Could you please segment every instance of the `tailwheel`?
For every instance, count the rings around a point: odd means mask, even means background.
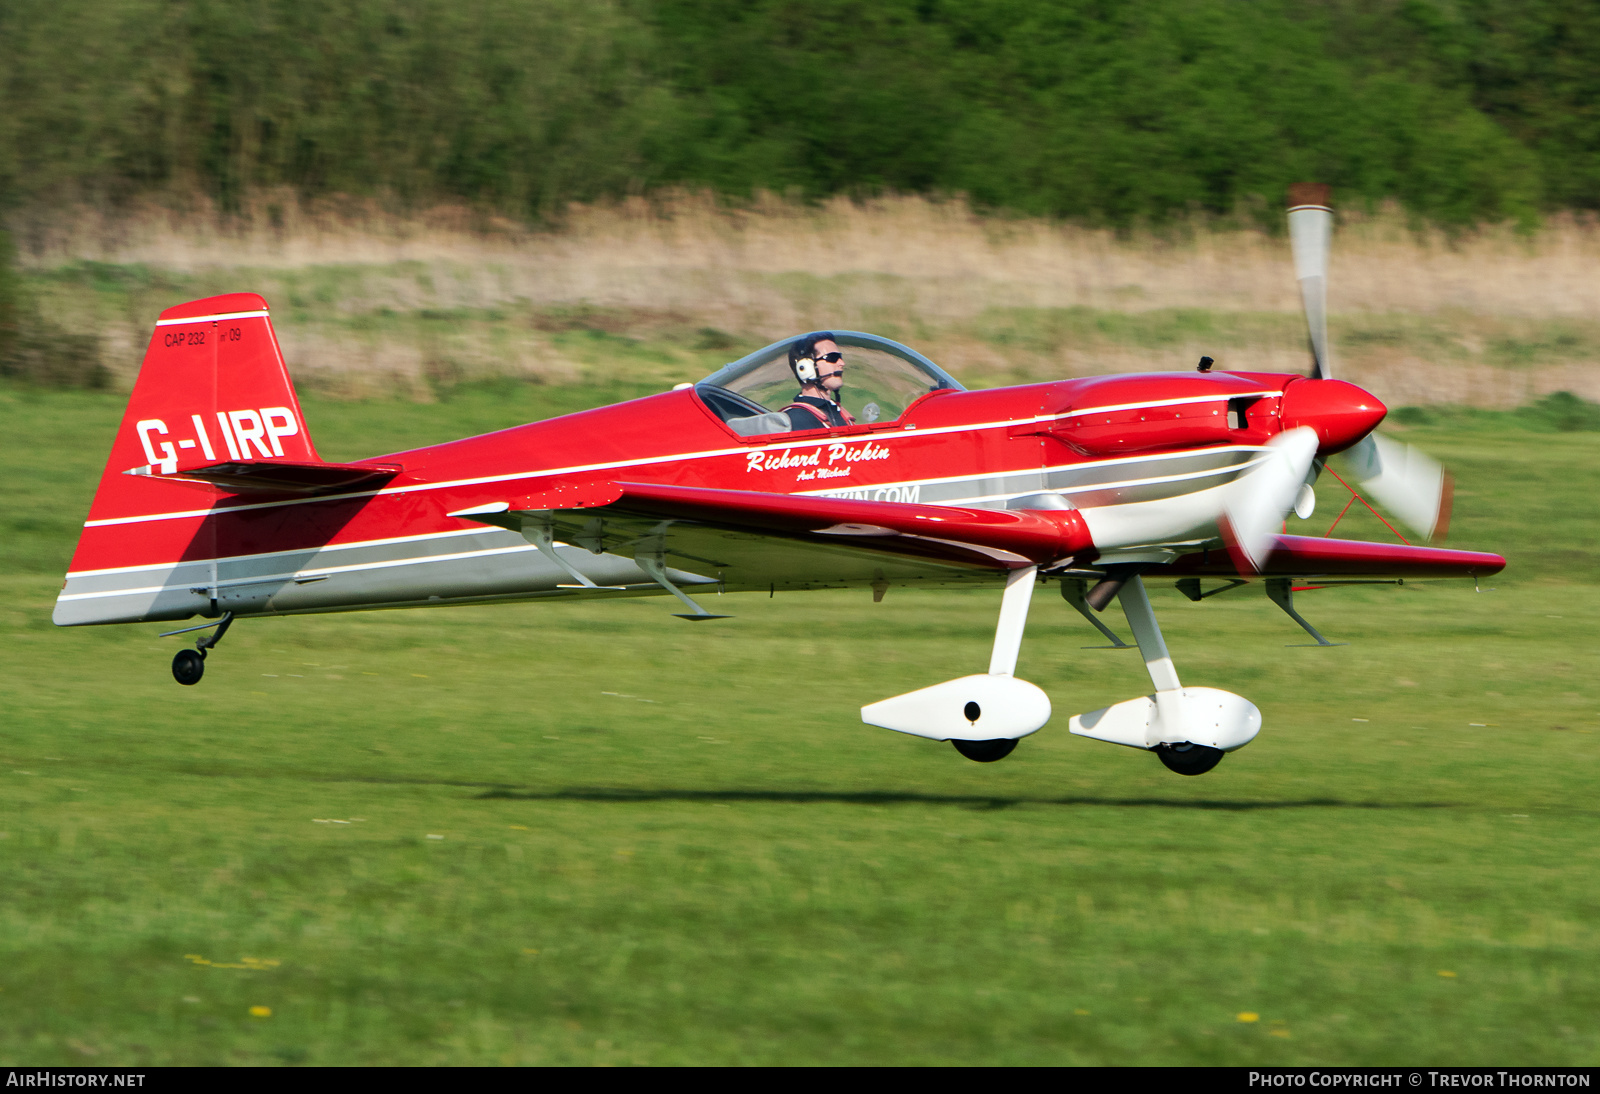
[[[1193,776],[1203,774],[1215,768],[1225,755],[1221,749],[1188,743],[1157,746],[1154,750],[1164,765],[1170,770],[1183,775]]]
[[[172,673],[177,682],[184,685],[193,685],[198,683],[203,676],[205,655],[203,650],[182,649],[175,656],[172,663]]]
[[[971,760],[982,763],[990,763],[1005,758],[1016,748],[1017,740],[1008,738],[988,740],[951,740],[958,753]]]
[[[180,650],[175,656],[172,663],[173,677],[182,685],[191,686],[200,682],[204,672],[204,663],[208,650],[215,648],[227,632],[235,617],[231,611],[224,614],[218,622],[198,625],[164,633],[161,638],[203,630],[212,627],[216,628],[213,633],[198,640],[194,650]]]

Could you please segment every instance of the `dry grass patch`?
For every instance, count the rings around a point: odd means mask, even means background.
[[[270,217],[265,197],[239,218],[148,208],[117,216],[94,210],[19,224],[31,274],[56,316],[95,315],[117,374],[130,377],[156,312],[185,295],[253,288],[269,296],[293,368],[329,390],[363,394],[382,389],[421,398],[439,378],[518,375],[559,383],[638,365],[597,351],[575,352],[553,335],[589,332],[648,348],[672,362],[648,375],[674,381],[691,378],[703,355],[731,354],[802,329],[871,329],[914,343],[971,383],[993,383],[1107,371],[1186,368],[1203,352],[1234,368],[1294,372],[1305,365],[1297,292],[1284,239],[1250,227],[1215,226],[1126,235],[1043,220],[981,216],[961,202],[905,197],[806,206],[768,198],[737,208],[704,196],[681,194],[601,206],[573,206],[560,226],[541,231],[448,208],[406,218],[351,202],[308,207],[278,200]],[[1454,238],[1412,227],[1395,211],[1342,215],[1335,247],[1331,296],[1340,373],[1394,403],[1458,403],[1507,407],[1562,388],[1600,399],[1600,230],[1592,220],[1558,216],[1532,236],[1497,227]]]

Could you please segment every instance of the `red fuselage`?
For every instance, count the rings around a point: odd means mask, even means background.
[[[1184,571],[1215,537],[1214,506],[1189,503],[1233,480],[1273,434],[1300,424],[1316,429],[1325,455],[1364,437],[1386,413],[1379,401],[1350,384],[1282,375],[1215,372],[1147,374],[1078,379],[983,391],[933,390],[890,422],[753,437],[740,436],[691,387],[462,440],[357,462],[399,471],[379,485],[307,496],[233,494],[212,484],[145,478],[133,489],[102,490],[89,517],[55,616],[63,624],[187,618],[221,611],[285,613],[579,594],[516,533],[450,514],[503,502],[510,510],[559,507],[551,497],[574,496],[611,481],[976,508],[1006,508],[1035,494],[1059,493],[1079,512],[1098,553],[1153,547]],[[631,585],[644,581],[629,559],[564,548],[602,584]],[[827,585],[826,574],[796,572],[748,581],[717,575],[724,588]]]

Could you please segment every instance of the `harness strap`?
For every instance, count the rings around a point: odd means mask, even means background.
[[[796,408],[803,409],[815,416],[823,427],[832,427],[831,423],[823,412],[810,404],[800,401],[796,401],[783,408],[785,412]],[[846,423],[850,422],[846,413]]]
[[[784,407],[784,411],[791,411],[796,408],[807,409],[816,417],[816,421],[822,422],[823,429],[832,429],[834,422],[827,421],[827,415],[814,406],[798,399]],[[845,425],[855,425],[856,421],[849,411],[836,403],[834,403],[840,417],[845,418]]]

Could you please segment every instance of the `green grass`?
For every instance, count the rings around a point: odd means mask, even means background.
[[[1067,735],[1066,716],[1148,690],[1134,654],[1081,649],[1097,640],[1049,588],[1037,597],[1019,671],[1051,694],[1057,718],[1001,764],[973,765],[943,746],[860,725],[858,705],[983,667],[998,592],[728,597],[735,619],[690,627],[660,601],[458,609],[240,622],[192,690],[173,684],[159,626],[57,630],[48,621],[57,580],[120,407],[109,395],[7,393],[0,403],[6,536],[0,613],[0,1059],[11,1064],[311,1063],[1187,1063],[1586,1064],[1600,1051],[1600,814],[1593,791],[1600,758],[1592,508],[1600,434],[1535,433],[1508,416],[1440,418],[1406,434],[1452,464],[1462,491],[1453,543],[1505,549],[1513,568],[1483,594],[1455,583],[1303,594],[1299,607],[1344,648],[1307,650],[1290,622],[1249,589],[1194,605],[1166,590],[1156,600],[1183,679],[1248,695],[1266,715],[1261,738],[1200,779],[1170,775],[1151,756]],[[322,451],[338,459],[496,426],[597,393],[528,385],[461,389],[437,406],[311,402],[307,413]]]

